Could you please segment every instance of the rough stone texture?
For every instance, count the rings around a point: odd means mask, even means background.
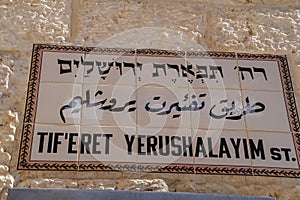
[[[164,181],[160,179],[144,180],[146,179],[137,179],[133,180],[122,180],[117,182],[117,184],[116,189],[121,190],[135,190],[152,191],[168,191],[168,187]]]
[[[299,106],[300,93],[300,0],[195,0],[191,1],[177,0],[169,0],[162,2],[158,0],[132,0],[124,1],[96,0],[61,0],[57,1],[47,0],[1,0],[0,5],[0,183],[1,199],[6,199],[7,188],[15,187],[36,188],[73,188],[90,189],[171,191],[228,194],[266,196],[275,197],[279,200],[291,200],[300,199],[300,180],[294,179],[262,177],[229,176],[139,173],[97,172],[58,172],[36,171],[17,171],[16,166],[18,155],[18,150],[21,134],[23,114],[31,55],[31,48],[33,43],[64,43],[74,45],[101,46],[132,48],[151,48],[185,50],[231,51],[257,53],[287,54],[290,64]]]
[[[18,52],[12,52],[0,51],[0,110],[7,110],[20,111],[24,109],[24,97],[26,94],[27,84],[29,69],[30,58],[23,60],[19,60],[20,56]]]
[[[28,179],[18,184],[18,187],[23,188],[48,188],[46,187],[53,188],[77,188],[78,186],[78,185],[77,181],[74,181],[70,179],[52,179],[42,178],[39,178],[35,179]]]
[[[4,199],[6,197],[7,191],[8,188],[12,188],[15,180],[14,176],[10,173],[10,165],[12,157],[11,153],[16,150],[15,146],[16,146],[15,142],[15,138],[16,126],[19,121],[18,120],[18,114],[10,111],[1,111],[0,109],[0,187],[1,195]]]
[[[155,48],[168,47],[168,49],[176,49],[180,50],[190,48],[191,44],[195,47],[195,43],[200,42],[205,45],[203,38],[205,34],[207,23],[207,16],[199,13],[205,13],[205,7],[201,4],[182,1],[175,3],[171,1],[163,2],[158,1],[154,2],[148,1],[94,1],[94,4],[87,0],[82,2],[79,13],[80,19],[77,26],[78,33],[77,37],[83,39],[86,45],[103,46],[121,46],[132,47]],[[88,11],[89,15],[85,15]],[[91,32],[98,34],[90,34]]]
[[[300,10],[282,9],[249,9],[231,8],[229,9],[216,9],[217,17],[217,23],[215,29],[216,44],[215,45],[217,49],[227,50],[250,51],[256,52],[259,51],[266,53],[270,52],[297,53],[300,47]]]
[[[136,179],[132,180],[128,179],[118,180],[100,179],[84,180],[62,179],[45,179],[41,178],[39,179],[28,179],[24,181],[19,183],[17,187],[24,188],[71,188],[88,189],[111,190],[131,190],[154,191],[168,191],[168,187],[164,181],[160,179],[147,180],[143,179]]]
[[[299,8],[300,6],[300,4],[298,0],[225,0],[221,1],[217,0],[194,0],[194,2],[205,4],[209,4],[211,5],[223,7],[223,6],[238,7],[270,7],[274,8],[281,7],[290,7]],[[173,0],[169,0],[171,1]]]
[[[64,42],[69,34],[69,26],[70,18],[67,9],[67,1],[36,0],[26,0],[22,1],[16,0],[5,0],[0,2],[0,48],[6,50],[30,50],[33,42],[47,43],[50,42]]]

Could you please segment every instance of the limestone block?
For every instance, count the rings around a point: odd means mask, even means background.
[[[38,178],[34,179],[27,179],[19,183],[18,183],[17,187],[22,188],[77,188],[78,186],[77,182],[70,179],[59,179],[41,178]]]
[[[0,49],[5,50],[19,49],[20,50],[30,50],[32,46],[32,43],[36,43],[40,42],[44,43],[63,42],[69,37],[70,20],[69,9],[69,5],[70,1],[64,0],[57,1],[43,0],[26,0],[22,1],[1,1],[0,6]]]
[[[121,180],[101,179],[84,179],[80,180],[64,179],[36,178],[34,179],[28,179],[24,180],[17,184],[17,187],[22,188],[73,188],[86,189],[109,190],[132,190],[155,191],[168,191],[168,187],[164,181],[160,179],[129,179],[131,180],[125,179]]]
[[[18,122],[19,122],[18,118],[18,114],[16,112],[6,111],[0,111],[0,127],[1,125],[0,134],[0,144],[7,143],[5,142],[10,142],[14,141],[14,135],[16,131],[16,127]]]
[[[8,89],[8,85],[9,79],[10,74],[12,74],[12,72],[10,68],[6,65],[5,66],[2,62],[0,65],[0,90],[4,90]]]
[[[3,149],[5,148],[0,148],[0,170],[3,170],[8,171],[8,167],[10,163],[11,159],[11,157],[10,153],[7,152]]]
[[[175,177],[171,176],[164,179],[166,182],[169,188],[169,191],[174,192],[172,191],[183,192],[195,192],[198,188],[199,190],[199,185],[204,184],[208,182],[207,178],[209,178],[210,177],[199,175],[196,176],[193,174],[189,175],[178,175]]]
[[[159,1],[111,1],[107,0],[103,1],[91,1],[85,0],[81,1],[80,8],[78,15],[79,20],[77,25],[78,37],[84,40],[87,46],[110,46],[138,48],[158,48],[179,49],[196,48],[195,46],[200,41],[205,45],[203,41],[203,36],[206,30],[207,19],[203,5],[196,2],[179,1],[175,3],[170,1],[163,2]]]
[[[114,190],[116,186],[116,182],[115,180],[103,179],[87,179],[85,180],[78,180],[78,188],[83,189],[90,189],[107,190]]]
[[[10,101],[11,103],[9,92],[9,88],[10,80],[13,75],[14,67],[14,61],[11,57],[11,55],[5,53],[1,53],[3,54],[0,54],[0,110],[9,109],[11,104]]]
[[[160,179],[136,179],[126,180],[127,179],[118,181],[117,188],[115,189],[120,190],[133,190],[150,191],[168,191],[168,187],[164,180]]]
[[[223,1],[217,0],[193,0],[188,2],[191,2],[201,4],[218,6],[221,7],[227,6],[234,7],[255,7],[253,6],[277,8],[282,7],[291,7],[299,8],[300,4],[298,0],[221,0]],[[155,3],[159,2],[161,0],[136,0],[132,2],[138,3],[141,2],[151,2],[151,1]],[[164,0],[173,3],[180,3],[186,1],[184,0]],[[104,0],[91,0],[89,1],[98,2],[102,2]]]
[[[2,175],[0,175],[0,194],[1,200],[2,200],[6,199],[7,193],[7,189],[9,188],[13,188],[13,185],[15,181],[13,176],[11,175],[7,172],[6,174]]]
[[[217,22],[215,25],[215,43],[213,47],[219,50],[231,51],[235,50],[241,52],[241,51],[246,52],[281,53],[295,53],[300,47],[300,19],[299,10],[293,9],[256,9],[230,8],[223,8],[214,10],[217,17]]]
[[[12,76],[14,69],[14,61],[11,56],[10,54],[6,54],[2,55],[0,53],[0,94],[8,90],[10,78]]]
[[[0,111],[0,157],[1,155],[0,164],[0,170],[8,171],[9,165],[11,161],[12,153],[16,151],[17,151],[16,145],[15,141],[16,127],[17,126],[19,121],[18,119],[18,115],[16,112],[6,111]]]
[[[22,53],[18,51],[0,51],[0,110],[11,110],[21,112],[23,112],[26,95],[28,75],[30,67],[30,58],[31,58],[30,54]]]
[[[215,0],[194,0],[200,3],[211,4],[218,6],[226,6],[243,7],[247,6],[248,7],[271,7],[275,8],[282,7],[289,7],[291,6],[296,7],[300,7],[299,2],[298,0],[221,0],[223,1]]]

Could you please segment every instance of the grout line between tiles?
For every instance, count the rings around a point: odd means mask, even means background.
[[[248,143],[247,147],[248,151],[248,155],[250,156],[250,161],[251,167],[250,165],[252,176],[254,176],[253,170],[254,168],[253,164],[253,160],[250,154],[250,147],[248,142],[250,138],[249,136],[249,132],[247,126],[246,116],[243,116],[244,120],[245,132],[246,132],[247,142]],[[243,106],[243,108],[245,107],[244,102],[244,95],[242,87],[241,78],[240,72],[239,74],[238,72],[238,77],[240,88],[241,98],[241,102]],[[238,54],[239,53],[235,52],[236,57],[236,61],[237,67],[239,67],[239,63]]]
[[[197,136],[197,130],[195,127],[195,133],[194,130],[193,126],[192,113],[190,109],[189,113],[190,121],[190,125],[189,129],[191,138],[192,138],[192,145],[193,149],[197,148],[193,144],[194,144],[195,137]],[[191,85],[188,80],[188,77],[186,77],[186,80],[185,78],[187,85],[188,93],[190,97],[191,92],[190,89],[191,89]],[[193,164],[192,162],[193,170],[193,174],[196,174],[195,165],[195,154],[193,153]],[[187,58],[187,51],[184,51],[184,63],[186,67],[188,65]],[[189,97],[189,105],[191,105],[191,98]],[[195,151],[193,150],[194,153]]]

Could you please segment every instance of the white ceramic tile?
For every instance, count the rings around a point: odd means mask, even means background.
[[[137,163],[148,164],[157,164],[157,166],[163,167],[174,164],[180,164],[193,165],[192,139],[191,134],[191,129],[164,128],[138,128],[137,137],[139,137],[138,144],[137,143],[138,148]]]
[[[242,114],[243,109],[241,94],[240,90],[234,90],[226,89],[228,90],[218,89],[209,89],[211,90],[203,89],[195,89],[190,91],[190,96],[194,95],[198,98],[201,94],[203,96],[197,99],[198,105],[202,105],[202,109],[198,111],[191,111],[192,127],[198,129],[196,128],[209,129],[218,129],[245,130],[245,126],[244,117]],[[191,104],[196,100],[191,99]]]
[[[32,141],[31,153],[30,160],[33,161],[71,161],[76,162],[78,161],[79,145],[80,125],[55,125],[35,124],[33,136]]]
[[[252,145],[249,144],[250,154],[252,158],[253,167],[265,167],[282,168],[286,168],[299,169],[299,167],[295,150],[294,142],[292,137],[292,133],[274,132],[255,132],[251,131],[253,132],[249,132],[250,141]]]
[[[77,84],[65,83],[40,83],[39,89],[37,109],[36,118],[34,122],[44,124],[61,124],[59,125],[68,124],[79,124],[80,120],[82,99],[82,85]]]
[[[89,53],[85,55],[83,63],[85,64],[84,69],[84,84],[103,85],[136,85],[136,76],[137,70],[135,59],[135,55],[118,54],[114,55],[96,54]]]
[[[251,167],[251,159],[247,146],[247,135],[245,131],[230,130],[208,130],[199,129],[193,130],[193,134],[194,142],[193,140],[195,155],[195,166],[200,165],[217,165],[242,166]]]
[[[137,86],[148,85],[154,85],[158,87],[188,87],[187,82],[187,77],[183,77],[183,71],[181,66],[185,66],[185,61],[184,57],[177,56],[169,57],[142,56],[137,55],[137,61],[139,68],[137,71]]]
[[[81,141],[80,148],[79,163],[84,162],[109,163],[130,163],[134,164],[136,161],[137,144],[136,131],[136,127],[113,127],[85,126],[81,126],[81,135],[80,139]]]
[[[183,106],[189,105],[188,92],[188,88],[155,87],[141,87],[137,89],[137,115],[138,127],[166,127],[187,128],[191,127],[190,115],[190,111],[179,111]]]
[[[238,67],[234,70],[236,71],[240,74],[241,86],[242,89],[253,90],[261,90],[278,91],[282,91],[282,85],[279,71],[278,64],[276,61],[270,61],[264,60],[266,61],[250,60],[238,60]]]
[[[207,89],[215,88],[238,89],[240,88],[238,74],[238,72],[234,69],[238,62],[234,58],[233,60],[223,59],[209,59],[190,57],[186,57],[187,65],[192,65],[192,70],[194,73],[194,75],[188,73],[189,86],[192,88],[209,88]]]
[[[83,95],[85,99],[89,99],[89,102],[88,102],[82,106],[82,114],[81,125],[111,126],[136,126],[136,111],[137,105],[136,100],[135,87],[131,86],[117,86],[83,85]]]
[[[244,107],[248,107],[245,115],[247,130],[262,130],[271,131],[288,132],[290,131],[287,114],[285,103],[282,92],[257,91],[250,91],[244,90],[246,91],[242,91],[244,99],[248,99],[248,104],[244,101]]]
[[[80,62],[82,57],[84,57],[84,53],[72,53],[50,52],[43,52],[42,59],[41,75],[41,79],[40,82],[66,83],[82,83],[83,79],[83,73],[84,69]]]

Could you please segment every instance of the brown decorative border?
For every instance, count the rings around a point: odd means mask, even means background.
[[[197,57],[208,58],[212,58],[229,59],[235,59],[236,57],[236,53],[232,52],[211,52],[207,51],[209,52],[186,52],[186,57]]]
[[[235,175],[249,175],[249,176],[253,175],[252,168],[250,167],[234,167],[226,166],[222,167],[218,166],[202,166],[200,167],[195,167],[195,173],[198,174],[218,174]]]
[[[147,172],[164,173],[162,172],[171,173],[183,173],[194,174],[194,167],[193,165],[173,164],[169,165],[151,164],[144,164],[124,163],[117,163],[119,164],[114,163],[88,162],[81,162],[79,165],[79,170],[82,171],[112,171],[133,172]]]
[[[180,51],[164,50],[148,49],[137,49],[136,52],[137,55],[140,56],[164,56],[171,57],[169,56],[176,57],[183,57],[184,59],[185,53],[184,51]]]
[[[218,59],[274,60],[278,62],[281,79],[291,131],[293,134],[298,160],[300,160],[300,144],[299,119],[297,109],[290,73],[286,56],[265,54],[254,54],[227,52],[194,52],[174,51],[162,50],[140,49],[137,50],[131,49],[97,48],[91,47],[67,46],[40,44],[34,44],[32,54],[32,59],[28,85],[27,95],[21,142],[19,155],[18,166],[18,170],[57,170],[80,171],[131,171],[163,173],[176,173],[199,174],[245,175],[254,176],[296,177],[300,177],[300,170],[296,170],[272,168],[259,168],[245,167],[223,166],[187,165],[173,164],[166,166],[158,164],[111,163],[91,162],[33,162],[29,161],[32,133],[33,135],[40,78],[42,55],[43,51],[64,52],[96,53],[115,54],[129,55],[150,56],[183,57],[196,57]]]
[[[298,178],[300,177],[300,171],[298,170],[280,169],[271,169],[259,168],[255,168],[253,169],[252,169],[254,177],[255,176],[270,176],[281,177]]]

